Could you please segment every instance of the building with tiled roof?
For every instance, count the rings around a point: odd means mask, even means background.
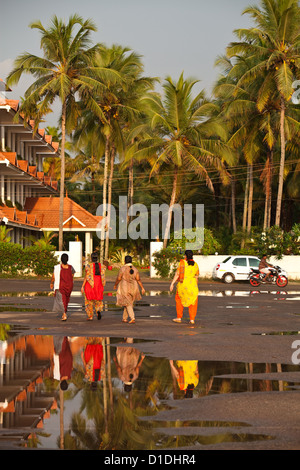
[[[43,162],[45,157],[59,157],[59,142],[52,142],[52,136],[46,134],[45,129],[39,129],[35,132],[35,121],[27,120],[20,116],[16,122],[16,114],[19,108],[19,100],[6,99],[6,92],[11,91],[1,79],[0,81],[0,223],[5,223],[8,227],[13,229],[9,234],[12,242],[19,243],[23,246],[29,243],[29,236],[41,237],[43,230],[58,232],[59,222],[59,209],[58,182],[44,172]],[[96,232],[99,218],[94,216],[66,196],[64,203],[64,232],[85,232],[85,252],[89,254],[92,250],[92,232]]]
[[[63,224],[63,228],[64,232],[72,232],[76,234],[83,231],[85,234],[85,240],[86,252],[91,253],[93,248],[91,234],[99,229],[99,223],[103,217],[95,216],[93,215],[67,196],[64,199]],[[28,215],[37,220],[39,225],[46,231],[54,232],[58,230],[59,222],[59,211],[60,197],[51,196],[49,197],[34,197],[26,198],[24,206],[24,209]]]

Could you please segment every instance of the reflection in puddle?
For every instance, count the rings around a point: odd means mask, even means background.
[[[281,299],[292,300],[299,300],[299,291],[295,291],[261,290],[249,290],[241,291],[243,290],[215,289],[209,289],[207,290],[199,290],[199,296],[210,297],[249,297],[265,295],[273,295],[286,296]],[[53,296],[53,291],[44,291],[36,292],[28,291],[26,292],[1,292],[1,297],[36,297]],[[146,297],[150,296],[151,297],[161,296],[172,297],[175,295],[168,291],[152,290],[145,292],[144,296]],[[116,297],[116,291],[104,291],[104,297]],[[82,292],[73,290],[72,297],[82,297]],[[286,298],[287,295],[297,297],[292,297]]]
[[[170,448],[198,445],[208,445],[224,442],[240,442],[271,439],[271,436],[252,433],[242,429],[250,424],[240,422],[188,420],[164,421],[159,420],[159,412],[171,410],[169,400],[177,400],[178,404],[215,394],[286,390],[279,380],[256,380],[249,378],[249,374],[300,371],[299,366],[275,364],[257,364],[187,360],[172,360],[143,354],[143,341],[130,338],[80,337],[22,334],[13,326],[1,324],[0,362],[0,448],[7,448],[17,446],[44,449],[70,449],[143,450]],[[227,376],[235,373],[234,379]],[[207,428],[211,431],[204,435]]]
[[[273,336],[288,336],[299,335],[300,333],[300,331],[278,331],[280,332],[257,333],[253,333],[253,335],[257,335],[266,336],[270,335]]]

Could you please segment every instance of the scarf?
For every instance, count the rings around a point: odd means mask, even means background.
[[[185,264],[183,259],[182,261],[181,259],[179,267],[179,282],[181,282],[182,283],[184,279]]]

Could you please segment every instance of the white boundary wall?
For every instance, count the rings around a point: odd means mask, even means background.
[[[271,264],[280,266],[282,269],[286,271],[290,280],[300,280],[300,256],[294,256],[285,256],[279,260],[275,257],[268,258],[268,260]],[[201,256],[195,255],[194,259],[197,263],[199,267],[200,277],[205,278],[212,278],[213,268],[219,263],[225,260],[229,255],[219,255]]]
[[[280,266],[284,270],[286,271],[290,280],[300,280],[300,256],[289,256],[285,256],[279,260],[274,257],[267,258],[271,264]],[[219,263],[224,261],[229,255],[212,255],[206,256],[198,255],[194,255],[194,260],[198,263],[201,278],[205,278],[212,279],[212,275],[214,267]],[[157,278],[157,273],[152,265],[153,259],[153,255],[155,251],[159,251],[162,247],[162,242],[151,242],[150,247],[150,278]]]
[[[68,264],[72,265],[75,269],[75,273],[74,277],[82,277],[82,242],[78,241],[73,241],[69,242],[69,251],[56,251],[55,253],[56,257],[57,255],[58,263],[60,263],[60,259],[62,254],[64,253],[68,254],[69,258]]]

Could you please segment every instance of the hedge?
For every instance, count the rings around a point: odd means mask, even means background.
[[[45,249],[35,245],[23,248],[18,244],[4,242],[0,242],[0,274],[4,274],[12,276],[15,275],[29,275],[48,276],[52,274],[54,267],[58,262],[54,252],[54,247],[50,246]]]
[[[154,253],[153,256],[154,260],[153,265],[157,273],[160,278],[172,278],[175,274],[179,261],[184,258],[184,254],[181,253],[180,249],[166,248]]]

